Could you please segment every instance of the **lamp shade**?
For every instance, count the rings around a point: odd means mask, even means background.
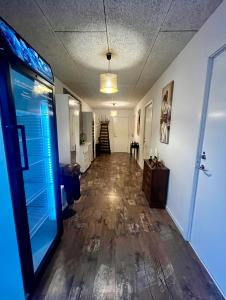
[[[116,110],[112,110],[110,114],[111,114],[111,117],[115,117],[119,114],[118,113]]]
[[[110,94],[118,92],[117,81],[117,74],[109,73],[102,73],[104,74],[100,74],[100,92]]]

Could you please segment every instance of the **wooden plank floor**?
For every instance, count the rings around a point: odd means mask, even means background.
[[[130,160],[128,155],[120,153],[98,157],[81,181],[82,197],[76,205],[77,215],[64,223],[65,231],[61,242],[53,258],[32,299],[59,300],[86,300],[90,299],[101,300],[147,300],[190,299],[194,300],[223,299],[219,292],[190,247],[183,239],[165,210],[150,209],[141,189],[142,177],[142,172],[134,160]]]

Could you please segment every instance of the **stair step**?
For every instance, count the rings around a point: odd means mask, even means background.
[[[108,125],[109,127],[109,121],[107,121],[102,123],[101,123],[99,140],[100,146],[100,152],[103,153],[111,153],[110,147],[109,134],[109,130]]]

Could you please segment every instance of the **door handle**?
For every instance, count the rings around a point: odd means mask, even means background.
[[[23,152],[24,162],[24,166],[22,166],[22,170],[29,170],[28,155],[27,150],[26,137],[25,130],[25,126],[23,125],[16,125],[17,129],[21,131],[22,144]]]
[[[203,150],[202,156],[201,154],[201,159],[206,160],[206,154]]]
[[[211,177],[212,175],[213,174],[209,173],[209,169],[208,171],[203,164],[201,166],[200,164],[199,170],[203,171],[203,172],[206,176]]]

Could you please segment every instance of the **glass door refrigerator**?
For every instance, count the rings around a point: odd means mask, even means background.
[[[49,260],[62,232],[59,172],[59,166],[56,125],[53,75],[50,67],[46,61],[10,27],[4,20],[0,19],[0,122],[3,139],[6,162],[14,218],[21,269],[25,294],[31,293]]]

